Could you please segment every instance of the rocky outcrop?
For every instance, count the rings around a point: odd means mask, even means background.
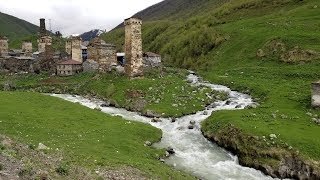
[[[262,172],[275,178],[279,178],[283,179],[285,178],[302,179],[300,180],[309,179],[320,179],[320,166],[319,162],[307,159],[302,156],[290,146],[285,143],[277,141],[273,136],[265,137],[261,137],[251,136],[244,133],[239,129],[232,125],[228,125],[227,127],[223,128],[216,132],[207,131],[206,133],[203,129],[204,136],[210,140],[216,143],[220,146],[230,151],[239,157],[239,163],[244,166],[251,167],[262,171]]]

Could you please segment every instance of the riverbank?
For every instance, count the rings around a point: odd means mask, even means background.
[[[0,89],[15,91],[21,91],[47,93],[68,94],[75,94],[91,98],[101,99],[105,101],[105,106],[111,106],[120,108],[124,108],[130,111],[139,112],[150,117],[180,117],[189,114],[193,114],[203,109],[214,100],[222,100],[228,98],[225,93],[218,92],[206,87],[191,87],[185,79],[188,73],[186,70],[173,69],[169,68],[164,68],[161,72],[157,70],[147,71],[144,78],[130,79],[117,73],[105,74],[84,73],[69,77],[63,77],[29,74],[2,76],[0,74]]]

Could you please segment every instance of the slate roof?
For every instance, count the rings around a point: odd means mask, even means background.
[[[63,61],[58,63],[58,65],[81,65],[82,63],[81,62],[70,59],[70,60]]]

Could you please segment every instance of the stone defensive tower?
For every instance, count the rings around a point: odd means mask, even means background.
[[[22,52],[23,52],[25,56],[30,57],[32,56],[33,49],[32,44],[32,42],[26,41],[25,40],[22,44]]]
[[[76,36],[71,38],[71,55],[73,60],[77,61],[82,63],[83,62],[82,55],[82,40],[80,36]]]
[[[39,37],[38,42],[38,49],[39,53],[41,53],[45,52],[46,48],[46,46],[51,46],[52,44],[52,36],[51,38],[48,34],[47,36],[47,31],[45,25],[45,19],[41,18],[40,21]]]
[[[65,50],[68,55],[71,55],[72,49],[72,43],[70,39],[69,39],[66,41]]]
[[[40,19],[40,24],[39,35],[41,36],[45,36],[47,33],[45,22],[45,19],[43,18]]]
[[[1,37],[3,36],[0,36],[0,57],[3,56],[7,56],[8,54],[8,40],[5,36]]]
[[[141,30],[142,20],[135,18],[129,18],[124,21],[125,29],[125,70],[126,74],[130,77],[134,77],[143,76],[143,68],[142,39],[141,34],[142,34]]]

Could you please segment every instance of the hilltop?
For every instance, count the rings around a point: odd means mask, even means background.
[[[33,35],[37,34],[39,27],[26,21],[7,14],[1,13],[0,11],[0,25],[1,23],[0,30],[0,34],[6,36],[10,39],[22,38],[24,37]]]

